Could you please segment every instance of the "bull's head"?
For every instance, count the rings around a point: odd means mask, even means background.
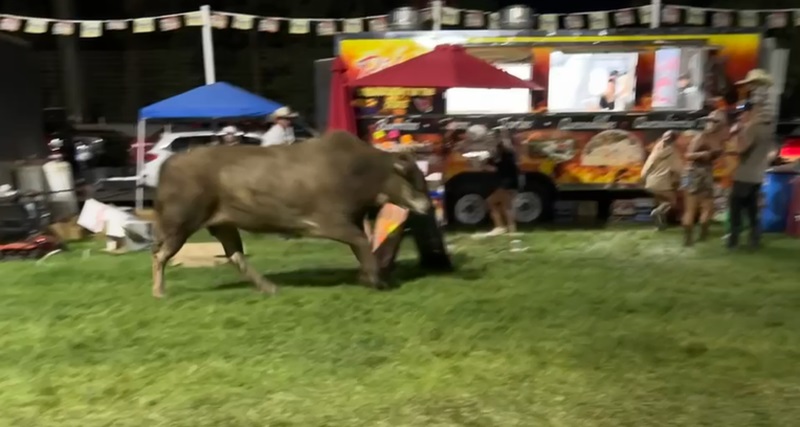
[[[419,214],[426,214],[430,211],[431,204],[428,193],[428,190],[424,175],[417,165],[414,156],[408,153],[396,153],[392,155],[393,157],[393,169],[383,191],[387,202],[403,207]]]

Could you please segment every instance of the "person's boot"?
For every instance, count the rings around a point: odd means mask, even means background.
[[[760,248],[760,233],[758,229],[758,227],[752,226],[750,232],[748,241],[748,245],[750,249],[756,249]]]
[[[738,248],[739,240],[739,234],[740,233],[731,231],[727,236],[726,239],[726,247],[731,250],[736,248],[737,246]]]
[[[694,227],[692,226],[684,225],[684,245],[685,247],[689,247],[693,246],[694,241],[693,240],[693,232]]]
[[[702,223],[700,226],[700,234],[698,238],[698,242],[702,242],[707,240],[709,236],[709,230],[710,224],[708,223]]]

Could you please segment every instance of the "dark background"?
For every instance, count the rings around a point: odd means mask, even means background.
[[[82,121],[93,121],[103,116],[108,122],[130,122],[135,120],[138,108],[204,83],[200,27],[189,27],[175,31],[133,35],[131,31],[107,32],[97,40],[55,36],[51,34],[32,35],[21,32],[11,35],[31,42],[35,60],[39,68],[42,88],[42,106],[68,107]],[[314,116],[314,60],[331,56],[333,52],[333,37],[312,35],[289,35],[284,21],[281,32],[273,34],[231,29],[214,31],[217,80],[227,81],[293,107],[310,118]],[[346,18],[385,14],[395,7],[409,5],[421,8],[426,6],[426,0],[303,0],[281,1],[253,0],[93,0],[0,0],[0,13],[63,19],[114,19],[143,17],[198,10],[201,4],[209,4],[213,10],[268,16],[307,18]],[[558,2],[478,0],[450,0],[447,6],[493,11],[512,4],[527,4],[541,13],[564,13],[615,9],[650,3],[636,0],[591,1],[575,0]],[[765,9],[800,7],[800,0],[746,0],[692,1],[668,0],[663,3],[736,9]],[[800,77],[800,61],[794,60],[790,66],[783,106],[784,116],[800,116],[800,99],[795,94]],[[774,32],[784,45],[793,47],[794,58],[800,56],[800,27]],[[70,73],[69,61],[77,63],[75,76]],[[4,68],[10,62],[4,58]]]

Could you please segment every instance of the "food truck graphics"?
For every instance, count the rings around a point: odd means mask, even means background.
[[[682,152],[704,125],[702,118],[712,109],[735,103],[741,95],[732,83],[743,78],[749,70],[770,62],[760,33],[756,29],[723,31],[705,28],[663,30],[556,32],[494,30],[372,33],[340,35],[336,43],[337,53],[347,66],[349,79],[362,77],[430,51],[438,44],[461,44],[472,54],[507,70],[547,88],[543,93],[520,89],[498,90],[411,88],[361,88],[354,99],[360,136],[385,149],[409,148],[428,161],[429,171],[443,174],[449,219],[463,224],[475,224],[485,219],[484,199],[492,190],[485,167],[469,153],[487,149],[485,142],[473,147],[463,131],[473,125],[508,129],[517,152],[524,183],[515,203],[518,220],[531,223],[546,216],[559,191],[642,192],[640,173],[650,149],[666,130],[677,131],[677,147]],[[730,175],[737,162],[729,140],[725,155],[717,161],[714,172],[721,196],[730,183]],[[510,104],[521,106],[510,112]],[[786,70],[769,70],[773,75]]]

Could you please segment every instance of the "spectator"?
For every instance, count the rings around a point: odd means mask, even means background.
[[[681,179],[681,188],[684,192],[685,207],[682,221],[684,229],[684,246],[692,246],[694,242],[694,225],[699,211],[701,230],[699,240],[704,242],[708,237],[710,222],[714,208],[714,188],[713,167],[715,160],[719,158],[723,152],[723,142],[727,139],[729,130],[727,124],[726,113],[722,110],[715,110],[705,118],[706,122],[705,129],[691,142],[686,155],[687,163]]]
[[[269,116],[270,120],[274,123],[270,129],[263,135],[261,145],[262,147],[276,145],[291,144],[295,142],[294,131],[292,125],[292,119],[297,117],[297,114],[288,107],[281,107]]]
[[[762,70],[755,69],[748,73],[747,78],[736,84],[743,85],[749,90],[749,99],[741,107],[737,149],[739,158],[739,163],[733,175],[734,180],[730,198],[730,216],[731,228],[726,245],[732,249],[738,246],[740,234],[742,230],[742,212],[746,212],[750,226],[749,245],[753,248],[760,246],[759,220],[758,216],[760,187],[769,164],[777,153],[771,126],[774,119],[774,111],[768,100],[768,90],[772,83],[768,74]]]
[[[676,136],[673,131],[667,131],[655,145],[647,159],[642,170],[641,176],[645,184],[645,189],[653,195],[657,203],[656,208],[651,213],[657,224],[659,230],[663,230],[667,225],[666,215],[676,203],[677,199],[676,189],[683,166],[679,154],[674,147]]]

